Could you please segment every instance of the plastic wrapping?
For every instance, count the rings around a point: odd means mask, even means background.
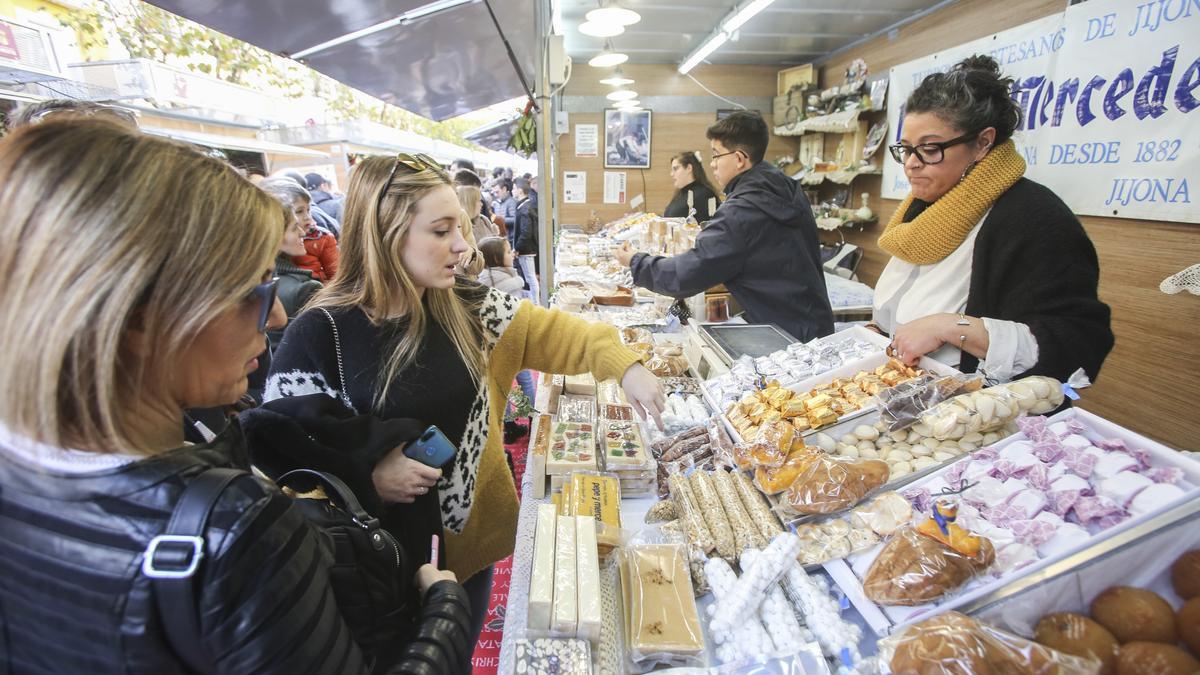
[[[684,524],[684,529],[690,542],[706,555],[713,552],[716,548],[716,542],[713,535],[709,529],[698,502],[687,480],[682,475],[676,474],[669,477],[671,497]]]
[[[744,621],[731,625],[719,631],[710,624],[709,633],[715,643],[716,658],[722,663],[736,663],[774,652],[774,644],[768,632],[757,616],[751,615]],[[717,607],[724,603],[731,603],[735,601],[734,595],[738,577],[727,562],[719,558],[713,558],[705,564],[704,571],[711,586],[715,602],[707,608],[710,618],[715,612]]]
[[[777,654],[794,654],[801,650],[805,644],[810,641],[811,635],[800,626],[779,584],[773,583],[768,586],[758,610],[758,618],[769,634]],[[758,564],[761,553],[754,549],[747,549],[740,554],[740,566],[745,571],[751,571]],[[790,561],[786,566],[790,568]]]
[[[1032,675],[1065,675],[1100,673],[1100,661],[1066,654],[987,625],[957,612],[949,612],[909,626],[882,640],[877,644],[881,672],[897,675],[964,675],[980,673],[1028,673]]]
[[[876,396],[877,408],[888,431],[897,431],[912,425],[930,408],[954,396],[979,390],[983,387],[984,378],[978,374],[938,376],[929,373],[881,391]]]
[[[927,427],[931,436],[940,440],[959,440],[970,433],[982,433],[995,430],[1023,415],[1045,414],[1057,408],[1064,401],[1061,384],[1052,378],[1041,376],[1031,376],[1018,381],[992,387],[954,397],[931,408],[920,417],[920,423]]]
[[[570,638],[554,638],[532,637],[517,640],[514,646],[515,659],[514,672],[524,674],[555,673],[559,675],[592,675],[592,659],[590,645],[586,640]]]
[[[838,602],[829,595],[829,588],[815,578],[809,577],[800,565],[793,561],[787,569],[782,584],[786,599],[806,618],[806,623],[825,656],[839,658],[846,666],[854,666],[860,659],[858,644],[862,637],[861,628],[841,618]]]
[[[729,600],[717,603],[709,627],[715,631],[726,631],[746,620],[753,614],[767,589],[786,573],[789,566],[795,562],[795,557],[799,550],[799,541],[793,533],[784,533],[775,537],[763,550],[755,566],[740,577],[731,592]]]
[[[762,536],[753,520],[752,520],[740,498],[733,477],[726,471],[718,469],[711,473],[712,481],[730,523],[735,539],[736,549],[739,553],[747,549],[759,549],[766,545],[770,538]]]
[[[685,547],[680,545],[658,544],[625,547],[622,569],[622,583],[627,626],[626,639],[631,661],[641,669],[651,665],[694,666],[703,664],[705,645],[695,602]]]
[[[730,520],[724,510],[709,473],[702,471],[696,471],[690,474],[689,481],[693,494],[714,539],[718,555],[730,562],[736,561],[738,550]]]
[[[554,564],[554,593],[550,627],[551,633],[557,636],[575,637],[577,629],[577,580],[576,519],[572,516],[558,516],[556,524],[556,530]]]
[[[907,606],[921,605],[944,598],[987,569],[995,560],[995,551],[992,543],[985,537],[976,537],[977,550],[969,554],[971,543],[966,541],[965,551],[960,551],[918,530],[914,525],[899,529],[886,544],[872,563],[863,581],[863,587],[866,597],[880,605],[892,606],[896,605]],[[952,533],[953,540],[958,543],[960,537]],[[966,532],[951,525],[955,532]]]
[[[620,508],[621,491],[619,479],[613,474],[593,472],[573,472],[564,486],[562,502],[562,515],[589,515],[597,521],[597,540],[602,556],[622,543]]]
[[[829,514],[851,508],[889,480],[889,466],[880,460],[853,460],[831,457],[820,451],[811,451],[807,454],[806,463],[797,478],[787,490],[786,503],[788,508],[800,515]]]
[[[576,470],[595,470],[597,465],[594,423],[565,421],[561,416],[553,425],[546,465],[547,474],[564,474]],[[562,401],[568,400],[565,396]]]
[[[803,543],[798,559],[804,565],[820,564],[845,557],[870,548],[912,520],[913,511],[908,501],[897,492],[885,492],[877,496],[869,502],[859,505],[846,516],[835,518],[819,523],[798,525],[795,530]]]
[[[719,417],[713,417],[708,424],[709,442],[713,450],[714,461],[720,466],[731,469],[738,469],[738,463],[734,456],[735,450],[735,444],[726,430],[724,424]]]
[[[553,504],[540,504],[538,508],[533,557],[530,581],[527,625],[530,630],[544,632],[549,631],[553,606],[555,542],[557,523],[557,513]]]
[[[648,509],[643,521],[647,524],[651,524],[675,520],[680,516],[675,506],[675,502],[669,499],[664,499],[653,505]]]
[[[598,424],[603,451],[604,466],[607,470],[634,469],[645,467],[650,456],[645,447],[637,423],[631,420],[603,420]]]
[[[576,526],[576,575],[577,623],[576,636],[595,642],[600,638],[603,618],[599,569],[599,555],[597,541],[597,521],[589,515],[575,516]]]
[[[807,466],[810,460],[808,453],[802,451],[791,455],[780,465],[775,467],[765,466],[759,466],[754,471],[754,483],[763,494],[770,495],[775,495],[785,491],[793,484]]]
[[[752,460],[756,467],[778,467],[785,462],[790,452],[796,431],[792,425],[785,422],[774,422],[762,426],[757,438],[750,443],[749,452]]]
[[[779,520],[771,510],[763,495],[755,488],[748,477],[739,472],[733,472],[729,474],[751,521],[757,529],[764,541],[769,541],[783,531]]]

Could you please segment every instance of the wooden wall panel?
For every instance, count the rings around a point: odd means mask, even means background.
[[[689,79],[679,75],[673,65],[628,65],[622,70],[636,81],[631,87],[643,96],[689,96],[711,101],[713,112],[699,113],[654,113],[652,117],[651,140],[651,167],[643,171],[632,169],[610,169],[627,172],[628,198],[642,193],[646,201],[644,210],[661,213],[674,193],[669,173],[671,156],[684,151],[700,151],[710,178],[708,141],[705,136],[706,129],[716,121],[715,109],[732,107],[710,96]],[[559,204],[559,222],[565,225],[580,225],[586,222],[593,208],[603,221],[612,220],[630,211],[628,204],[603,204],[603,128],[602,111],[569,114],[570,132],[558,138],[557,185]],[[777,68],[763,66],[741,67],[702,66],[693,71],[696,78],[721,96],[774,96]],[[612,89],[598,83],[598,71],[581,65],[564,91],[564,96],[601,96]],[[565,204],[561,202],[561,176],[564,171],[586,171],[588,204]],[[580,158],[575,156],[575,124],[598,124],[600,131],[600,157]],[[767,159],[795,151],[792,142],[772,136],[767,153]],[[768,126],[772,124],[770,110],[763,110]]]
[[[1098,250],[1101,269],[1100,298],[1113,308],[1113,329],[1118,342],[1106,362],[1095,386],[1085,392],[1081,406],[1174,447],[1192,450],[1200,449],[1200,348],[1200,298],[1186,293],[1168,297],[1157,289],[1162,279],[1200,260],[1200,226],[1179,223],[1081,216],[1081,220]],[[880,37],[825,64],[821,74],[822,86],[837,84],[852,58],[865,58],[871,71],[877,73],[904,62],[1063,10],[1065,3],[1060,0],[1010,0],[1001,12],[991,0],[965,0],[899,29],[896,38]],[[884,225],[876,225],[860,231],[846,231],[846,239],[866,249],[859,276],[872,286],[889,257],[875,243]],[[866,191],[873,195],[871,203],[883,224],[887,222],[899,201],[878,199],[881,179],[873,177],[856,180],[855,193]]]

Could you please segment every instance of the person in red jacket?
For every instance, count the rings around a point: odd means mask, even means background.
[[[287,197],[298,222],[306,231],[303,238],[306,254],[292,257],[292,262],[299,267],[311,271],[317,280],[327,282],[333,278],[337,270],[339,256],[337,242],[332,234],[318,226],[310,214],[311,196],[307,189],[297,184],[293,180],[283,177],[267,179],[259,185],[273,194]]]

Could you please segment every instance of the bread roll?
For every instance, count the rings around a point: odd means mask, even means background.
[[[1092,618],[1109,630],[1121,644],[1139,641],[1158,642],[1172,645],[1179,640],[1175,625],[1175,614],[1170,604],[1155,593],[1142,589],[1124,586],[1114,586],[1106,590],[1094,599],[1091,605]]]
[[[1175,561],[1171,568],[1171,580],[1173,588],[1177,595],[1186,600],[1200,596],[1200,548],[1186,552]]]
[[[1177,629],[1182,640],[1194,655],[1200,657],[1200,597],[1196,597],[1187,601],[1180,609],[1176,616]]]
[[[1103,664],[1099,675],[1113,675],[1119,643],[1111,633],[1098,623],[1083,615],[1067,612],[1060,612],[1044,616],[1035,627],[1034,639],[1044,645],[1065,653],[1099,660]]]
[[[1116,670],[1117,675],[1194,675],[1200,672],[1200,661],[1176,646],[1152,642],[1131,642],[1122,646],[1118,654]]]

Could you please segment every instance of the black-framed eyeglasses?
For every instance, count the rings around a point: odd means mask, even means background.
[[[273,278],[252,288],[248,296],[249,299],[253,299],[259,302],[260,306],[258,324],[258,331],[265,334],[268,321],[276,299],[279,277],[273,277]]]
[[[979,132],[971,132],[946,141],[925,143],[914,146],[900,143],[887,146],[895,162],[905,164],[909,157],[914,156],[924,165],[937,164],[944,160],[944,149],[971,141],[978,137]]]
[[[723,153],[714,153],[711,157],[712,161],[715,161],[720,158],[729,155],[737,153],[742,151],[739,149],[734,150]]]
[[[398,169],[402,166],[416,173],[427,170],[442,172],[442,166],[429,156],[423,153],[412,154],[406,153],[398,153],[389,174],[377,198],[376,218],[378,219],[381,212],[384,199]]]

